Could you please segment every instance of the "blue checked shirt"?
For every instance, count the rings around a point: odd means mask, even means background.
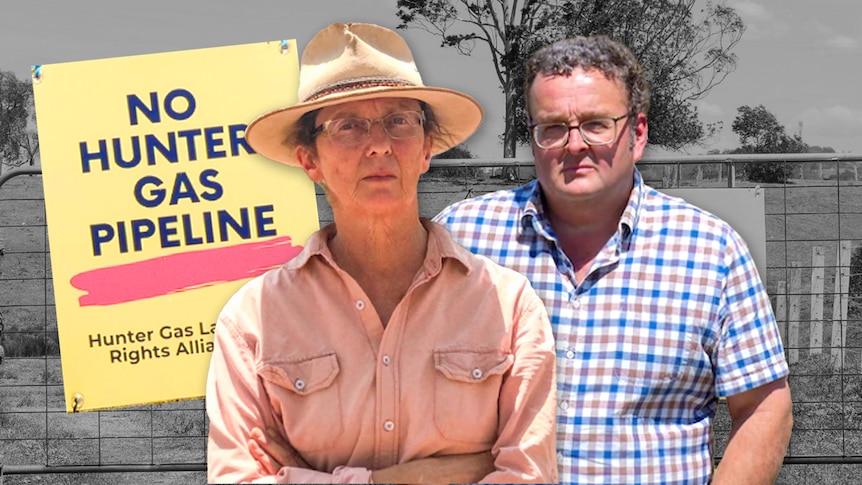
[[[572,264],[556,243],[556,237],[543,208],[541,190],[536,180],[516,189],[500,191],[453,204],[436,217],[464,247],[525,274],[547,307],[555,334],[558,378],[557,442],[560,483],[700,484],[709,482],[713,469],[711,428],[718,398],[739,393],[787,376],[788,370],[769,299],[744,241],[727,223],[700,209],[646,186],[636,170],[634,187],[617,229],[593,262],[584,281],[577,282]]]

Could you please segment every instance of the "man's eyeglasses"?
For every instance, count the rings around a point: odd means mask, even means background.
[[[605,117],[588,120],[577,125],[571,125],[561,122],[537,123],[529,126],[530,131],[537,146],[543,149],[551,149],[563,147],[568,143],[571,130],[577,129],[586,144],[592,146],[600,146],[615,143],[617,136],[616,125],[618,121],[629,116],[629,113],[616,117]]]
[[[381,122],[386,133],[393,139],[403,139],[415,137],[422,133],[426,115],[421,111],[402,111],[389,114],[381,118],[371,119],[360,117],[350,117],[327,120],[315,128],[313,136],[325,131],[334,143],[342,145],[354,145],[362,143],[368,139],[372,125],[377,122]]]

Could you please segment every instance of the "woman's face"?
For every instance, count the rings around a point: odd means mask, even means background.
[[[313,181],[324,186],[329,201],[335,211],[345,211],[351,215],[382,213],[417,206],[417,188],[420,175],[428,170],[432,141],[421,126],[416,127],[415,136],[394,139],[385,129],[381,119],[394,113],[421,111],[419,101],[406,98],[380,98],[345,103],[320,109],[314,126],[328,126],[329,132],[325,129],[316,136],[316,151],[302,146],[297,147],[296,154],[304,170]],[[367,137],[363,137],[338,140],[329,134],[354,130],[357,123],[342,123],[343,118],[365,118],[372,121]],[[410,117],[396,115],[388,119],[390,131],[403,130]]]

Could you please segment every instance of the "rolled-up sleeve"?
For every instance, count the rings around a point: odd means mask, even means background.
[[[554,483],[558,481],[556,454],[556,380],[555,375],[556,369],[554,343],[551,326],[544,306],[533,290],[527,285],[523,295],[526,301],[513,329],[513,348],[514,362],[500,392],[499,405],[500,424],[498,438],[492,449],[497,470],[484,478],[483,483]]]
[[[254,427],[281,429],[269,405],[266,391],[262,381],[257,375],[254,355],[248,333],[244,336],[234,321],[223,312],[219,319],[214,338],[215,343],[207,380],[206,397],[206,406],[209,419],[208,456],[208,483],[369,483],[371,471],[363,468],[353,467],[337,467],[331,474],[300,467],[296,463],[286,464],[274,475],[267,474],[252,455],[249,449],[250,432]]]

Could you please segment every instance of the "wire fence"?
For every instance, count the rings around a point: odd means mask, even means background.
[[[760,187],[764,191],[766,214],[767,284],[790,362],[795,424],[785,464],[776,483],[821,483],[832,478],[839,483],[858,480],[862,458],[862,181],[859,176],[862,155],[807,154],[801,155],[670,157],[643,159],[638,165],[647,182],[659,189],[690,188]],[[163,483],[205,483],[207,422],[203,399],[66,415],[40,170],[31,168],[0,174],[0,482],[7,484],[32,483],[136,483],[142,480]],[[431,170],[420,181],[420,216],[431,218],[452,201],[522,184],[536,176],[531,160],[433,160]],[[729,435],[730,418],[721,403],[715,425],[715,453],[720,460]],[[322,193],[317,193],[320,225],[332,222],[332,212]],[[778,181],[764,182],[777,174]]]

